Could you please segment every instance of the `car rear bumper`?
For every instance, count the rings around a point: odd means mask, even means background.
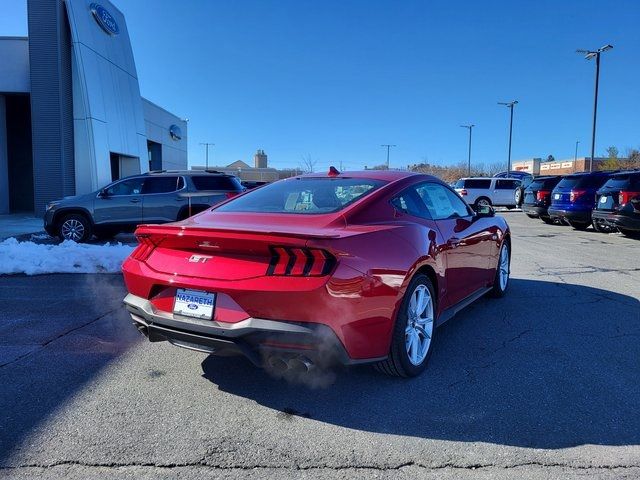
[[[548,216],[548,206],[538,206],[527,204],[523,204],[521,208],[524,213],[530,216],[539,217],[544,217]]]
[[[591,216],[591,211],[577,210],[570,210],[555,208],[552,206],[548,208],[548,216],[552,218],[557,218],[570,221],[582,223],[590,223],[592,219]]]
[[[628,230],[640,231],[640,218],[637,219],[627,215],[623,215],[615,212],[598,210],[593,210],[592,215],[593,219],[612,227],[621,227]]]
[[[129,293],[123,300],[136,328],[152,342],[167,341],[177,346],[219,356],[236,355],[244,355],[257,366],[265,366],[274,358],[286,361],[292,359],[304,358],[315,364],[327,365],[336,363],[346,365],[376,362],[386,358],[354,359],[350,358],[334,331],[327,325],[304,322],[278,321],[255,318],[248,318],[236,323],[227,323],[186,317],[156,310],[150,301]]]

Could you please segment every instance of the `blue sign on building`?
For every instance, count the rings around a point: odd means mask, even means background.
[[[119,28],[117,23],[113,16],[101,5],[97,3],[92,3],[90,6],[91,11],[98,24],[99,24],[104,31],[111,35],[117,35],[119,32]]]

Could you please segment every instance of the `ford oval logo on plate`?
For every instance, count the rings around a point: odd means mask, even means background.
[[[105,32],[111,35],[117,35],[119,32],[119,28],[117,23],[113,16],[101,5],[97,3],[93,3],[90,5],[90,9],[96,21]]]
[[[198,309],[198,305],[194,303],[191,303],[187,305],[188,308],[192,310],[196,310]]]

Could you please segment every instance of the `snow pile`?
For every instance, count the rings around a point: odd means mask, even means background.
[[[10,238],[0,242],[0,274],[9,274],[24,273],[28,275],[51,273],[106,273],[119,272],[123,261],[129,256],[135,247],[120,244],[112,245],[100,245],[80,244],[70,241],[66,241],[56,245],[48,245],[38,244],[29,241],[19,242],[14,238]]]

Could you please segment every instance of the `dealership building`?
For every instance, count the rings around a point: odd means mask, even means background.
[[[0,37],[0,214],[30,211],[40,215],[49,201],[66,196],[91,192],[121,177],[150,170],[187,168],[187,122],[141,96],[136,68],[125,19],[122,13],[108,0],[27,0],[28,18],[28,37]]]

